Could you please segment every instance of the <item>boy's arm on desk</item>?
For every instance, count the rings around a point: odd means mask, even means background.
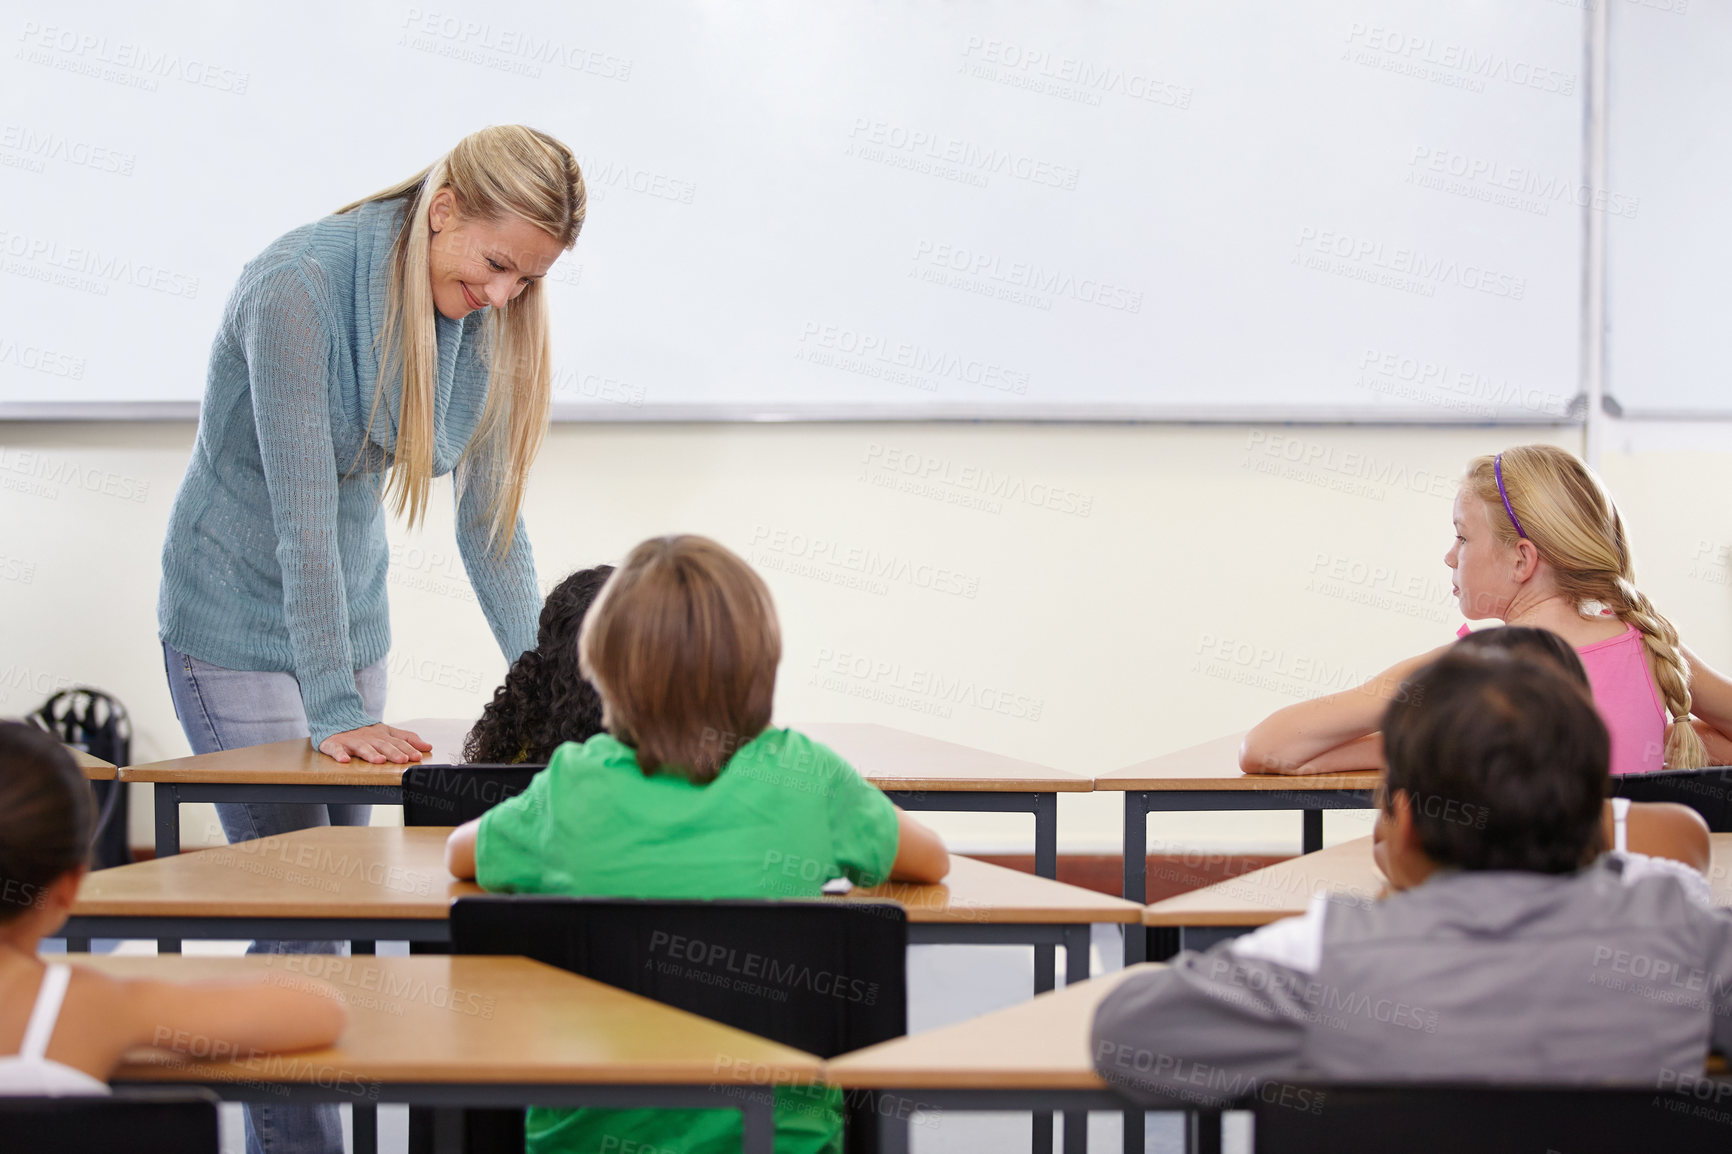
[[[478,817],[452,830],[446,844],[446,868],[458,880],[473,880],[476,875],[476,844],[480,821]]]
[[[949,856],[940,836],[899,808],[897,808],[898,840],[896,853],[890,872],[890,880],[928,884],[937,884],[949,873]]]

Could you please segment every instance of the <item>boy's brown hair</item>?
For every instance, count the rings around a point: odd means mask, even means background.
[[[644,774],[666,769],[700,785],[715,780],[735,750],[761,733],[769,724],[781,643],[778,620],[767,586],[742,559],[715,541],[694,534],[653,538],[637,545],[603,588],[585,619],[578,641],[580,669],[603,697],[603,723],[615,737],[634,748]]]

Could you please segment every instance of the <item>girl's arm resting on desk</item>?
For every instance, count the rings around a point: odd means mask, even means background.
[[[1380,732],[1366,735],[1326,751],[1292,772],[1296,774],[1315,774],[1372,771],[1383,771],[1388,767],[1383,751],[1383,740]]]
[[[473,880],[476,875],[476,846],[480,819],[474,819],[458,827],[449,835],[446,846],[446,868],[458,880]]]
[[[896,855],[891,868],[890,880],[929,884],[940,882],[947,875],[949,868],[949,855],[941,839],[937,834],[898,808],[898,839]]]
[[[117,1009],[131,1025],[132,1043],[180,1052],[188,1056],[245,1059],[250,1053],[299,1050],[329,1046],[341,1036],[348,1017],[340,992],[326,982],[285,971],[266,981],[185,984],[146,980],[116,981],[102,977],[117,997]]]
[[[1296,704],[1275,712],[1248,732],[1240,750],[1240,768],[1249,773],[1303,774],[1339,771],[1349,766],[1331,761],[1320,769],[1318,758],[1376,732],[1388,704],[1397,696],[1402,683],[1449,648],[1443,646],[1394,665],[1374,679],[1353,689]],[[1354,764],[1350,768],[1375,768],[1369,764]],[[1340,754],[1352,760],[1362,754]]]

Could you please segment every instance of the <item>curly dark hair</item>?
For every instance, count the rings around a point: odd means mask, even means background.
[[[578,670],[577,637],[588,609],[614,569],[604,564],[569,574],[547,597],[540,616],[536,648],[520,655],[463,745],[463,760],[470,764],[546,763],[559,745],[567,741],[583,742],[603,730],[601,698]]]

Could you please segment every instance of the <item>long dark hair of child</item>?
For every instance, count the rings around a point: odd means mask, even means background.
[[[462,748],[465,763],[546,763],[558,746],[567,741],[583,742],[602,731],[602,705],[596,690],[583,678],[578,665],[577,640],[584,617],[614,568],[604,565],[571,573],[552,590],[541,609],[537,646],[518,657]]]
[[[89,786],[66,749],[50,735],[31,726],[0,721],[0,921],[6,921],[36,904],[50,884],[87,862],[93,825],[93,809]]]

